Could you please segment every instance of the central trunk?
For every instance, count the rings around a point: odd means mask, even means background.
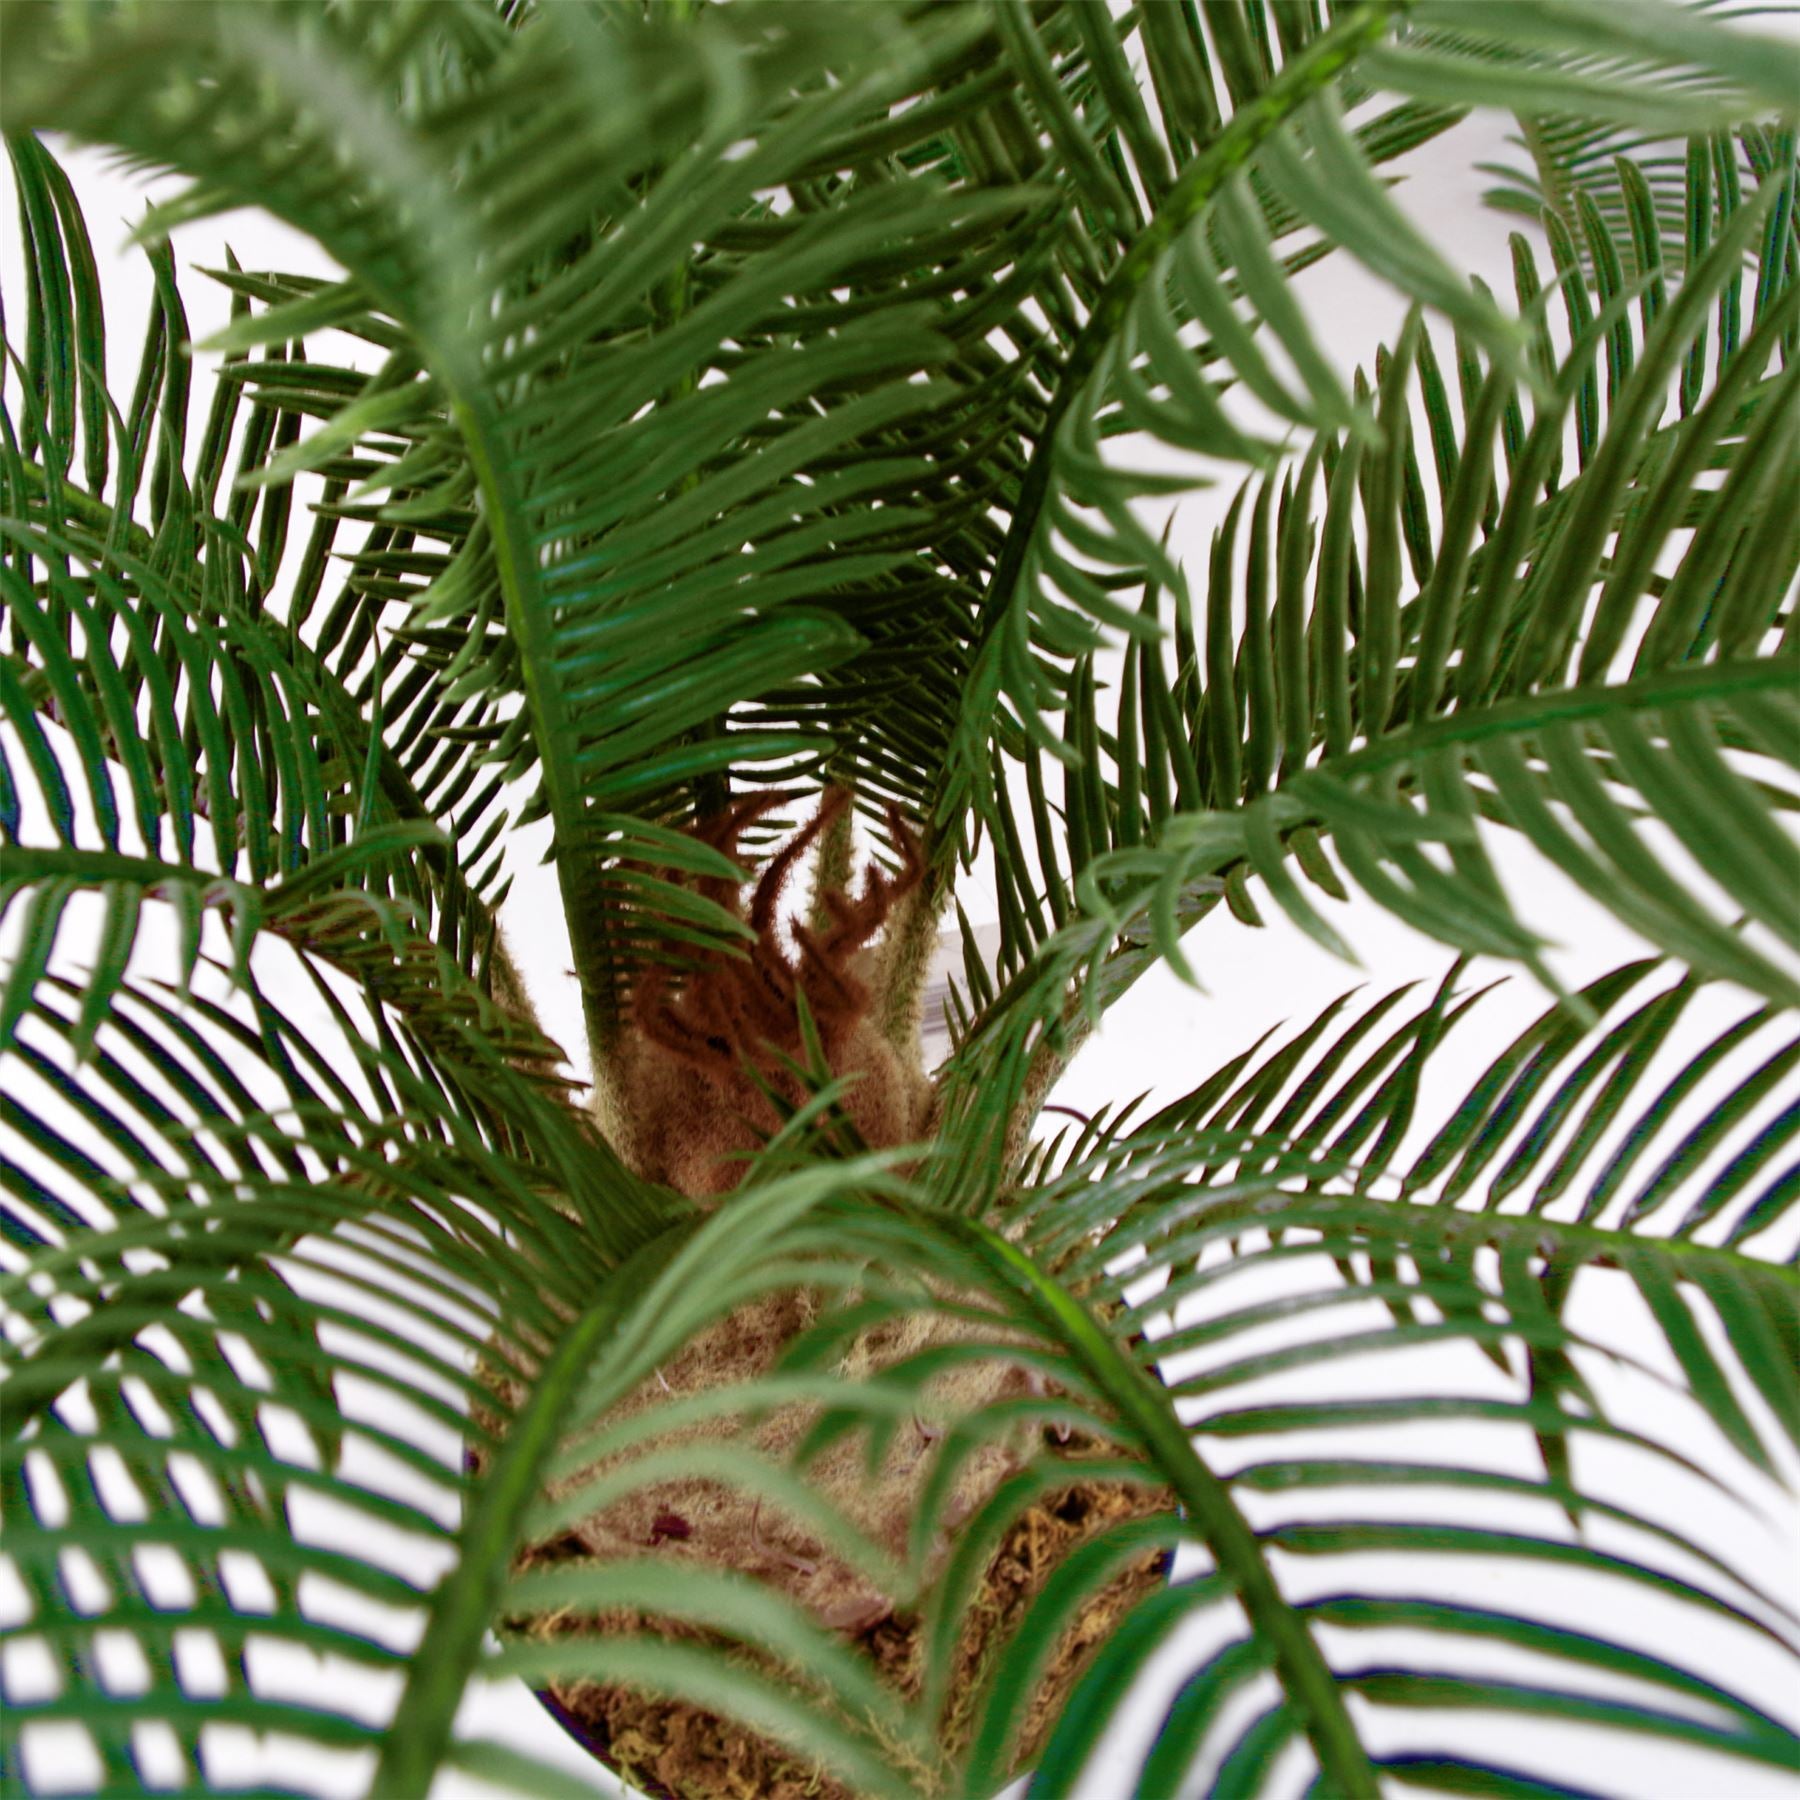
[[[919,1306],[848,1337],[825,1372],[853,1388],[941,1350],[927,1379],[908,1383],[917,1407],[876,1446],[863,1424],[798,1457],[820,1421],[819,1407],[792,1403],[655,1429],[656,1416],[690,1397],[721,1393],[774,1373],[795,1342],[856,1295],[792,1287],[766,1293],[713,1322],[594,1423],[647,1428],[634,1447],[568,1475],[552,1493],[565,1496],[652,1448],[692,1452],[692,1473],[637,1489],[525,1553],[524,1562],[655,1557],[730,1571],[771,1587],[869,1653],[903,1693],[918,1689],[918,1598],[944,1569],[956,1530],[1045,1446],[1041,1414],[963,1449],[954,1428],[997,1405],[1046,1391],[1012,1351],[1007,1321],[970,1294],[919,1294]],[[887,826],[898,869],[870,865],[855,896],[848,889],[848,795],[830,791],[810,822],[770,856],[754,886],[702,881],[698,889],[748,926],[745,953],[701,955],[679,975],[654,966],[638,978],[603,1086],[622,1116],[602,1123],[638,1172],[709,1208],[728,1204],[757,1149],[823,1080],[842,1085],[838,1116],[871,1149],[926,1141],[935,1099],[918,1044],[919,945],[925,861],[910,827],[890,808]],[[844,1791],[753,1735],[696,1708],[580,1682],[548,1696],[609,1763],[658,1791],[687,1796],[786,1794],[827,1795]],[[1159,1491],[1087,1483],[1041,1500],[1015,1522],[969,1615],[954,1706],[968,1706],[974,1674],[1063,1552],[1100,1520],[1167,1509]],[[798,1472],[810,1490],[900,1578],[883,1582],[835,1550],[813,1523],[708,1472],[707,1447],[745,1451]],[[1109,1617],[1161,1576],[1147,1565],[1123,1575],[1080,1614],[1044,1692],[1065,1693]],[[739,834],[783,796],[744,801],[692,829],[694,838],[734,859]],[[786,881],[820,838],[811,929],[779,916]],[[958,1457],[922,1555],[915,1555],[913,1522],[949,1439]],[[522,1626],[565,1633],[642,1630],[644,1621],[560,1618]],[[1026,1750],[1054,1717],[1040,1705]],[[1082,1446],[1064,1447],[1075,1480]],[[933,1300],[956,1303],[958,1316],[932,1311]]]

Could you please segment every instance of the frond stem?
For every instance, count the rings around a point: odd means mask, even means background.
[[[1378,43],[1410,0],[1365,0],[1333,23],[1284,66],[1261,94],[1237,109],[1209,145],[1190,162],[1104,286],[1065,361],[1042,420],[975,631],[972,653],[978,655],[992,638],[1010,605],[1049,490],[1058,427],[1126,317],[1140,289],[1154,276],[1163,255],[1262,143],[1315,95],[1331,85],[1360,53]]]
[[[456,1566],[438,1587],[368,1793],[397,1800],[423,1800],[450,1746],[455,1715],[466,1682],[480,1661],[483,1640],[511,1571],[512,1555],[528,1513],[540,1496],[542,1472],[556,1445],[577,1392],[591,1378],[594,1362],[609,1334],[693,1228],[689,1220],[652,1239],[612,1273],[596,1302],[574,1321],[546,1361],[527,1402],[506,1433],[461,1534]]]
[[[481,492],[501,584],[509,633],[519,648],[521,669],[540,755],[540,766],[554,829],[553,850],[582,1000],[591,1075],[602,1085],[621,1018],[608,971],[612,965],[605,926],[595,899],[597,858],[583,840],[586,810],[573,760],[558,753],[558,746],[575,742],[575,728],[553,674],[552,620],[516,530],[524,505],[493,451],[501,430],[488,405],[453,389],[452,409]]]

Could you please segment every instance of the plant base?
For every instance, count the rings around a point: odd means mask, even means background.
[[[537,1696],[561,1725],[600,1761],[653,1800],[857,1800],[851,1789],[758,1734],[694,1705],[650,1697],[620,1685],[575,1682],[552,1686]],[[949,1689],[966,1710],[988,1652],[1006,1641],[1050,1573],[1079,1544],[1112,1524],[1172,1510],[1172,1497],[1162,1489],[1078,1481],[1032,1506],[1017,1520],[988,1569]],[[1018,1768],[1034,1763],[1077,1680],[1124,1613],[1168,1578],[1167,1553],[1146,1557],[1097,1594],[1065,1634],[1031,1707],[1018,1747]],[[853,1635],[880,1675],[904,1696],[918,1692],[921,1631],[916,1616],[898,1612]],[[518,1622],[531,1635],[604,1633],[607,1620],[564,1616]],[[580,1544],[568,1539],[528,1550],[519,1561],[520,1570],[580,1559]],[[971,1720],[955,1698],[942,1737],[954,1749],[965,1739]]]

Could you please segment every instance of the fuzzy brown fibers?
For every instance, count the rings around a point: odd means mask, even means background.
[[[637,1172],[701,1202],[715,1201],[739,1184],[751,1154],[780,1124],[779,1114],[752,1080],[742,1074],[698,1069],[671,1056],[662,1046],[635,1034],[624,1041],[619,1054],[620,1086],[632,1126]],[[929,1080],[916,1065],[910,1066],[868,1018],[856,1020],[829,1049],[829,1073],[850,1083],[839,1107],[869,1147],[884,1148],[919,1139],[924,1133],[933,1097]],[[794,1105],[803,1099],[797,1085],[776,1067],[763,1074]]]
[[[853,1631],[890,1612],[903,1595],[889,1593],[830,1551],[812,1531],[726,1482],[693,1477],[649,1485],[576,1523],[567,1538],[589,1555],[611,1559],[651,1554],[755,1576],[806,1608],[828,1627]],[[873,1545],[904,1562],[912,1519],[941,1431],[972,1410],[1029,1392],[1027,1375],[1000,1355],[952,1367],[926,1384],[918,1418],[900,1428],[875,1475],[866,1469],[866,1441],[860,1433],[845,1436],[805,1466],[805,1481]],[[783,1350],[815,1319],[815,1298],[806,1291],[787,1290],[760,1297],[711,1325],[604,1415],[607,1425],[640,1419],[692,1394],[717,1391],[770,1373]],[[791,1404],[754,1423],[714,1418],[657,1435],[655,1447],[733,1442],[781,1462],[791,1456],[817,1418],[816,1408]],[[925,1345],[969,1334],[955,1322],[918,1314],[859,1335],[833,1371],[847,1383],[857,1383]],[[1018,1466],[1020,1445],[1001,1438],[967,1455],[945,1506],[945,1524],[953,1529]],[[604,1462],[569,1475],[552,1493],[566,1494],[614,1466]],[[949,1550],[940,1535],[922,1572],[929,1579]]]
[[[922,1067],[915,1020],[891,986],[918,973],[880,937],[906,900],[920,892],[926,867],[919,840],[896,809],[888,809],[888,832],[899,866],[891,872],[871,861],[856,892],[824,866],[815,868],[815,923],[783,919],[782,900],[792,874],[822,836],[835,847],[848,828],[849,794],[828,789],[813,819],[768,859],[755,881],[700,880],[697,891],[742,921],[750,940],[732,953],[708,951],[679,973],[654,961],[639,972],[633,985],[625,1030],[611,1057],[607,1087],[622,1117],[608,1122],[640,1173],[701,1201],[715,1201],[740,1183],[749,1156],[782,1122],[768,1089],[792,1107],[807,1097],[792,1068],[823,1056],[823,1074],[848,1084],[840,1109],[868,1147],[890,1147],[915,1140],[928,1124],[932,1089]],[[777,794],[744,799],[690,830],[698,841],[733,858],[741,832],[787,797]]]

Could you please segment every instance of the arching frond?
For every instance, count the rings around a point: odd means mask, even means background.
[[[6,1274],[8,1556],[32,1597],[28,1613],[7,1626],[13,1650],[47,1650],[65,1674],[51,1692],[8,1697],[25,1780],[33,1781],[37,1729],[61,1719],[81,1722],[111,1785],[137,1781],[136,1724],[170,1720],[187,1783],[218,1780],[217,1721],[276,1727],[327,1754],[377,1743],[352,1696],[304,1706],[267,1699],[257,1660],[279,1644],[391,1679],[418,1663],[458,1692],[480,1649],[440,1633],[408,1648],[406,1621],[423,1618],[421,1569],[456,1562],[474,1486],[461,1464],[471,1399],[489,1392],[470,1372],[490,1358],[533,1367],[549,1346],[596,1338],[593,1294],[660,1220],[522,1080],[490,1060],[482,1075],[534,1151],[531,1163],[492,1153],[396,1055],[365,1049],[352,1066],[373,1085],[368,1104],[260,994],[253,1030],[216,1006],[176,1010],[153,994],[123,993],[90,1061],[80,1104],[106,1164],[42,1126],[31,1145],[44,1176],[11,1188],[12,1243],[32,1246],[31,1274]],[[36,1087],[55,1082],[74,1006],[46,999],[19,1054]],[[123,1688],[109,1648],[124,1632],[145,1660],[149,1682]],[[176,1099],[134,1126],[152,1102],[132,1066],[141,1056]],[[354,1554],[315,1534],[325,1514],[360,1522]],[[205,1641],[223,1685],[195,1684],[192,1644]],[[100,1582],[82,1613],[66,1613],[60,1582]],[[255,1088],[285,1070],[288,1097],[272,1112]],[[364,1610],[319,1604],[319,1581]],[[57,1198],[70,1176],[86,1191],[74,1206]],[[407,1498],[395,1495],[394,1468],[407,1471]]]
[[[1455,335],[1456,395],[1421,322],[1376,358],[1375,450],[1353,434],[1321,433],[1293,467],[1245,483],[1216,535],[1202,598],[1173,605],[1173,667],[1152,638],[1076,663],[1053,761],[1023,746],[1025,806],[1009,798],[1006,757],[993,754],[1004,985],[985,1014],[1016,1032],[1061,1019],[1067,977],[1088,967],[1088,1005],[1104,1004],[1156,957],[1180,960],[1179,934],[1220,901],[1255,922],[1254,882],[1309,934],[1341,951],[1343,942],[1306,893],[1360,891],[1461,950],[1533,959],[1537,941],[1489,866],[1477,825],[1508,824],[1637,932],[1704,969],[1791,1004],[1796,852],[1788,826],[1796,752],[1786,703],[1796,675],[1782,626],[1800,550],[1781,499],[1796,393],[1785,355],[1797,298],[1783,271],[1754,261],[1793,188],[1791,168],[1734,211],[1722,235],[1683,282],[1634,295],[1614,278],[1590,287],[1566,238],[1550,233],[1571,341],[1559,358],[1543,337],[1541,393]],[[1646,814],[1671,835],[1722,892],[1709,903],[1645,830]],[[1541,310],[1548,284],[1527,242],[1515,240],[1520,305]],[[1689,387],[1715,314],[1731,320],[1714,385]],[[1100,669],[1118,670],[1117,710],[1101,710]],[[1747,267],[1755,273],[1753,315],[1739,324]],[[1737,927],[1746,916],[1768,931],[1768,953]]]
[[[244,404],[250,385],[228,364],[197,445],[190,445],[186,317],[167,247],[151,252],[158,294],[127,425],[98,360],[105,327],[86,229],[62,171],[32,139],[13,140],[23,214],[36,223],[27,247],[31,283],[20,412],[8,440],[35,453],[6,458],[6,618],[14,658],[4,697],[8,722],[53,829],[66,848],[171,859],[190,868],[194,896],[212,879],[241,886],[286,879],[375,829],[392,867],[373,890],[407,906],[466,974],[486,969],[495,953],[493,907],[502,892],[493,841],[507,822],[498,776],[481,778],[458,742],[458,714],[446,704],[459,671],[428,651],[372,639],[369,619],[357,623],[362,561],[335,598],[325,593],[341,495],[354,467],[334,473],[309,536],[290,532],[292,492],[286,485],[225,486],[229,464],[240,481],[297,432],[298,416],[277,405]],[[20,831],[22,777],[5,773],[5,830]],[[82,405],[57,397],[56,379],[78,373]],[[156,887],[159,876],[117,865],[111,878]],[[130,940],[123,911],[109,941],[123,953]],[[299,344],[278,366],[293,374],[306,366]],[[305,629],[319,600],[327,600],[323,628]],[[191,939],[198,912],[183,902]]]
[[[1796,1124],[1777,1099],[1796,1052],[1771,1008],[1750,1012],[1632,1098],[1696,986],[1645,961],[1603,977],[1572,1004],[1550,1009],[1501,1052],[1465,1094],[1432,1098],[1432,1061],[1480,1004],[1450,982],[1408,1011],[1403,990],[1351,1014],[1340,1000],[1288,1042],[1236,1059],[1141,1125],[1096,1121],[1005,1202],[992,1229],[919,1217],[879,1228],[887,1262],[985,1282],[1074,1420],[1145,1463],[1182,1498],[1182,1535],[1209,1553],[1203,1574],[1142,1604],[1106,1646],[1048,1746],[1033,1792],[1071,1793],[1148,1659],[1233,1598],[1208,1655],[1175,1691],[1136,1792],[1257,1784],[1278,1745],[1300,1741],[1335,1792],[1426,1774],[1433,1709],[1449,1706],[1596,1721],[1787,1769],[1800,1754],[1792,1728],[1715,1684],[1714,1671],[1538,1600],[1471,1604],[1463,1572],[1477,1555],[1503,1566],[1549,1562],[1626,1592],[1641,1585],[1762,1639],[1791,1644],[1796,1621],[1755,1565],[1670,1524],[1649,1471],[1696,1478],[1679,1434],[1610,1415],[1600,1372],[1620,1353],[1583,1335],[1569,1293],[1599,1270],[1634,1287],[1680,1372],[1681,1395],[1733,1446],[1745,1493],[1766,1473],[1791,1483],[1800,1412],[1792,1365],[1795,1271],[1745,1248],[1783,1242]],[[1116,1567],[1098,1545],[1026,1616],[984,1686],[967,1792],[997,1780],[1034,1671],[1064,1618]],[[934,1604],[952,1617],[1029,1480],[994,1499]],[[1457,1420],[1461,1448],[1451,1460],[1412,1459],[1390,1448],[1400,1420]],[[1752,1071],[1698,1113],[1679,1104],[1733,1055]],[[1407,1630],[1403,1664],[1358,1662],[1362,1632]],[[1342,1709],[1354,1694],[1393,1723],[1378,1756]],[[1399,1372],[1370,1384],[1344,1399],[1336,1373],[1347,1358]],[[1602,1471],[1621,1452],[1646,1476],[1622,1493]],[[1297,1585],[1268,1578],[1275,1555],[1320,1568]],[[1537,1471],[1503,1451],[1523,1429],[1540,1447]],[[1564,1770],[1537,1768],[1521,1739],[1517,1777],[1554,1784]],[[1404,1592],[1369,1559],[1380,1551],[1404,1555]],[[1606,1676],[1649,1683],[1628,1699]],[[1151,1538],[1122,1531],[1117,1556]]]

